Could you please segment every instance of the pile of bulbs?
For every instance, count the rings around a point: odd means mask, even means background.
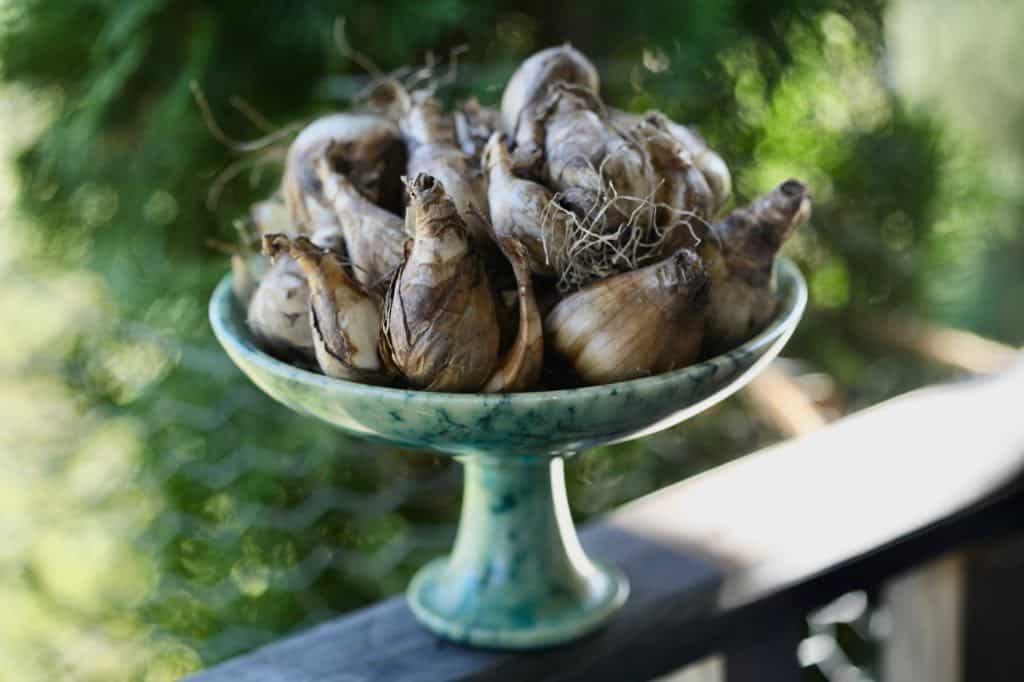
[[[236,293],[247,307],[249,327],[261,347],[278,357],[343,380],[445,392],[512,392],[621,381],[673,370],[734,347],[758,332],[776,313],[773,261],[784,240],[810,215],[810,198],[804,185],[793,179],[715,222],[732,193],[729,169],[697,134],[656,111],[637,116],[607,107],[600,98],[598,73],[590,60],[569,45],[543,50],[524,61],[509,80],[498,110],[469,100],[446,112],[431,88],[410,89],[395,80],[381,81],[359,110],[329,115],[310,123],[290,144],[279,194],[251,208],[269,263],[258,282],[236,269]]]

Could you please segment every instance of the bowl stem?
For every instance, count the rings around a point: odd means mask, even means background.
[[[598,627],[625,601],[629,585],[619,570],[592,562],[581,548],[572,520],[566,494],[563,459],[559,458],[495,455],[473,455],[460,458],[465,468],[464,493],[459,527],[452,555],[427,564],[413,579],[407,595],[415,616],[434,633],[458,642],[491,648],[522,649],[543,647],[575,639]]]

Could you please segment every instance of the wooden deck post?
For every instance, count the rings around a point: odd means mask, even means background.
[[[891,621],[891,633],[886,643],[883,656],[883,679],[887,681],[924,680],[931,682],[1018,682],[1024,679],[1024,659],[1018,652],[1024,627],[1024,535],[1016,534],[948,555],[889,582],[884,592]]]
[[[889,581],[884,593],[891,624],[889,637],[884,646],[882,660],[883,681],[899,681],[960,682],[963,596],[965,562],[962,553],[953,553]]]

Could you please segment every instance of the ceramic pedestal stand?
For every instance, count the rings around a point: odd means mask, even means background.
[[[288,365],[260,351],[244,323],[245,315],[233,298],[228,277],[219,285],[210,302],[210,316],[214,331],[233,361],[264,391],[291,409],[329,422],[350,433],[408,448],[426,449],[455,456],[466,468],[461,521],[452,554],[427,564],[413,579],[407,592],[410,606],[417,619],[433,632],[459,643],[502,649],[540,648],[576,639],[602,624],[628,597],[628,582],[619,570],[588,558],[581,548],[571,519],[563,475],[563,457],[581,450],[643,436],[674,425],[719,402],[743,386],[780,351],[795,327],[806,303],[806,287],[796,267],[781,259],[776,272],[780,302],[776,316],[760,334],[736,349],[693,366],[665,374],[605,386],[507,395],[441,394],[365,385],[334,379]]]

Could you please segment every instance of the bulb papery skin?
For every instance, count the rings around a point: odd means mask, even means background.
[[[694,216],[697,220],[705,221],[711,218],[715,198],[704,176],[694,164],[691,154],[669,131],[667,118],[659,114],[649,114],[633,131],[645,146],[660,180],[656,195],[659,204],[663,204],[675,211],[674,215],[659,215],[659,220],[670,220],[682,214]]]
[[[304,275],[296,262],[289,258],[280,258],[272,264],[259,281],[250,298],[247,310],[247,323],[260,347],[274,355],[285,359],[296,358],[304,362],[312,362],[315,354],[309,322],[309,292]]]
[[[422,173],[409,183],[414,239],[405,260],[392,281],[385,300],[381,355],[413,387],[432,391],[471,392],[479,390],[493,373],[497,365],[500,335],[494,296],[475,243],[470,239],[464,223],[441,182]]]
[[[598,99],[587,91],[558,83],[550,88],[544,111],[538,119],[533,138],[542,136],[547,185],[564,194],[564,203],[582,216],[590,214],[604,202],[615,195],[632,198],[608,207],[606,223],[617,225],[631,219],[636,225],[647,226],[653,219],[653,210],[647,209],[644,216],[631,216],[639,200],[649,200],[654,194],[658,183],[651,165],[639,141],[629,134],[619,131],[604,118],[603,106]],[[526,143],[520,140],[520,145],[526,147]]]
[[[292,261],[297,263],[306,279],[309,290],[309,323],[317,363],[324,374],[336,378],[367,383],[382,383],[388,380],[378,354],[380,316],[378,303],[363,287],[350,276],[341,261],[333,251],[320,248],[304,237],[290,239],[283,235],[269,235],[264,238],[264,250],[275,258],[287,253]]]
[[[531,109],[540,104],[546,96],[549,86],[557,82],[569,83],[583,87],[596,94],[600,91],[600,79],[596,68],[584,55],[568,44],[541,50],[522,62],[509,80],[503,93],[500,110],[501,126],[508,136],[515,139],[517,127],[523,117],[529,118]]]
[[[510,348],[499,361],[497,368],[484,387],[482,392],[495,393],[521,392],[534,388],[539,381],[542,370],[544,355],[542,320],[533,289],[528,252],[524,244],[508,238],[498,243],[513,267],[517,283],[518,327],[515,340]]]
[[[710,187],[715,200],[712,206],[711,215],[717,215],[726,205],[732,194],[732,182],[730,170],[722,157],[708,146],[702,151],[698,152],[693,155],[695,165],[699,168]]]
[[[634,130],[645,122],[653,117],[663,120],[667,131],[689,155],[690,162],[700,171],[711,192],[712,200],[709,206],[709,218],[717,215],[727,203],[732,193],[732,179],[728,166],[719,154],[713,150],[703,138],[687,126],[673,121],[660,112],[651,110],[644,114],[626,112],[609,107],[607,111],[611,121],[619,130]]]
[[[345,175],[335,172],[325,157],[318,165],[318,173],[325,198],[332,208],[344,239],[348,258],[355,280],[371,291],[381,287],[386,288],[387,281],[404,259],[404,245],[407,239],[403,219],[387,210],[376,205],[363,196]]]
[[[651,163],[657,182],[655,193],[657,225],[665,236],[657,251],[663,255],[674,253],[681,248],[695,248],[700,242],[707,229],[715,200],[703,174],[694,164],[691,155],[667,130],[667,119],[659,114],[649,114],[632,126],[631,131],[644,146]]]
[[[484,165],[488,175],[488,198],[491,212],[492,228],[497,240],[511,239],[521,243],[526,251],[529,267],[532,272],[543,275],[553,275],[558,274],[548,253],[561,253],[568,231],[567,218],[564,212],[549,210],[555,194],[542,184],[518,177],[513,173],[513,162],[501,133],[494,133],[484,152]]]
[[[694,164],[703,175],[711,191],[713,200],[710,206],[709,218],[718,214],[730,198],[732,191],[732,183],[731,174],[727,165],[721,157],[709,146],[705,140],[686,126],[674,122],[666,117],[665,124],[667,129],[690,155]]]
[[[683,249],[668,258],[641,269],[600,280],[561,300],[545,319],[546,345],[568,362],[583,381],[590,384],[604,384],[656,374],[686,366],[699,358],[704,328],[704,313],[708,300],[708,279],[700,258],[693,250]]]
[[[310,329],[309,316],[310,293],[305,276],[297,262],[286,252],[278,253],[273,261],[260,277],[250,298],[247,309],[247,323],[261,347],[284,359],[295,358],[304,363],[311,363],[315,356],[314,340]],[[342,234],[336,226],[331,225],[320,229],[311,239],[318,248],[331,250],[339,257],[343,256],[345,247]]]
[[[700,248],[712,283],[706,330],[707,352],[722,352],[744,342],[763,328],[774,315],[778,305],[774,276],[774,263],[777,252],[797,227],[810,217],[811,198],[804,184],[794,180],[787,180],[769,194],[757,198],[749,205],[735,209],[722,221],[716,224]]]
[[[475,97],[462,102],[453,114],[456,136],[459,145],[462,150],[470,159],[473,164],[478,166],[485,146],[494,132],[500,129],[500,113],[497,109],[482,105]]]
[[[402,127],[408,150],[407,176],[412,179],[422,174],[430,175],[441,182],[457,209],[471,237],[482,247],[488,248],[493,242],[486,217],[489,213],[484,178],[479,166],[458,145],[453,117],[444,111],[434,96],[415,95],[411,109],[402,120]]]
[[[401,200],[401,177],[405,164],[405,150],[400,129],[394,122],[383,116],[371,113],[346,113],[333,114],[317,119],[301,131],[292,143],[287,154],[281,191],[293,222],[300,233],[311,234],[334,221],[333,211],[327,206],[317,168],[318,163],[330,150],[329,159],[334,169],[345,174],[357,189],[373,203],[398,210]]]

